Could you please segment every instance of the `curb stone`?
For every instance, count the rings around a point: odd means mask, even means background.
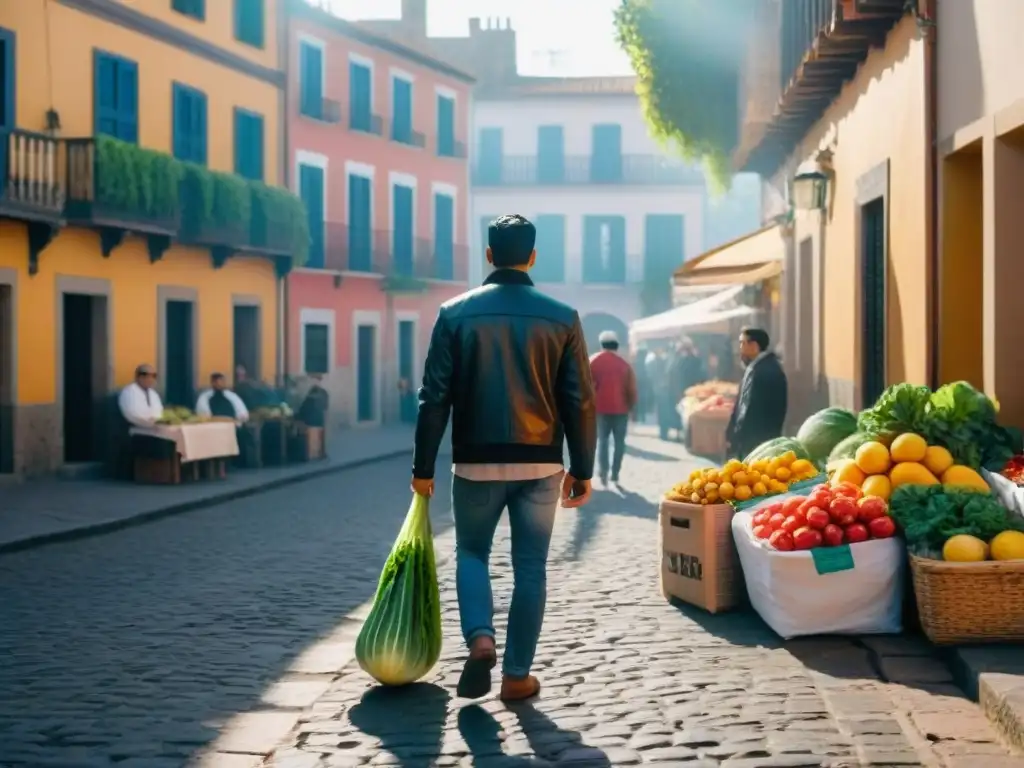
[[[1001,664],[999,656],[993,655],[991,661],[984,658],[989,649],[969,648],[955,648],[947,651],[947,659],[955,681],[973,701],[977,701],[984,714],[1014,749],[1024,752],[1024,663]]]
[[[216,492],[206,497],[172,504],[119,519],[87,524],[59,531],[29,536],[15,541],[0,543],[0,555],[32,549],[50,544],[70,541],[100,535],[141,525],[161,519],[217,505],[346,470],[411,454],[411,449],[406,448],[387,452],[370,457],[332,464],[246,487]]]

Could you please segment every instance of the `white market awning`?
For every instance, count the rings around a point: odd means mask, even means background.
[[[751,314],[757,310],[747,306],[730,306],[744,289],[744,285],[735,285],[712,296],[648,317],[637,320],[630,325],[629,334],[631,344],[645,340],[672,338],[679,335],[681,331],[691,328],[713,325],[735,318]]]
[[[769,279],[781,273],[786,251],[781,225],[771,225],[717,247],[686,262],[674,272],[673,281],[676,286],[735,284],[747,285]]]

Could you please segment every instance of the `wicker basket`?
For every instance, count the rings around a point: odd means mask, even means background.
[[[990,561],[974,563],[953,563],[910,555],[912,574],[922,629],[933,643],[941,645],[971,643],[1024,642],[1024,561]]]

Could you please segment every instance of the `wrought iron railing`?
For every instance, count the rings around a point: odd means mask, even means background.
[[[537,155],[507,156],[494,163],[477,160],[473,172],[473,182],[479,186],[544,186],[606,184],[645,185],[703,185],[704,177],[701,169],[657,155],[641,155],[602,156],[570,156],[543,158]]]
[[[468,247],[464,245],[439,243],[427,238],[415,238],[401,234],[393,230],[376,230],[328,222],[324,227],[322,239],[314,231],[308,266],[340,271],[412,278],[463,281],[467,280],[468,266]]]

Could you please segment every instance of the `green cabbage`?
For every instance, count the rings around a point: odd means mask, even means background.
[[[361,668],[382,684],[396,686],[414,682],[427,674],[438,661],[442,645],[439,589],[429,513],[429,499],[415,493],[413,500],[381,575],[372,609],[356,640],[355,656]]]

